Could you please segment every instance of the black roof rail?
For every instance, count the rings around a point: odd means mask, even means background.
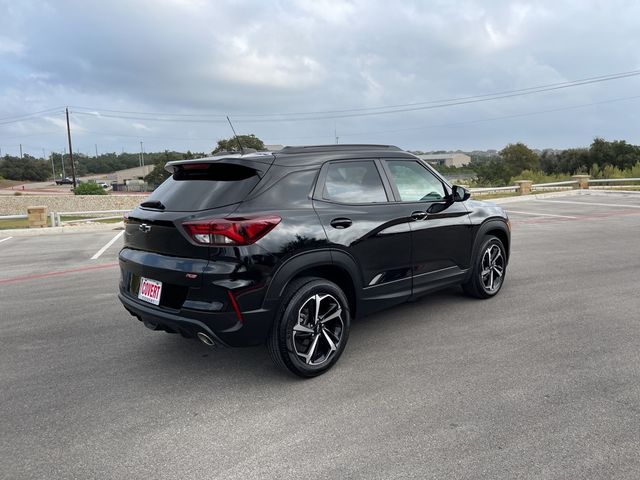
[[[351,151],[368,151],[366,150],[377,151],[383,150],[392,151],[403,151],[399,147],[391,145],[361,144],[331,144],[327,145],[294,146],[286,146],[276,153],[279,155],[286,154],[317,153],[325,153]]]

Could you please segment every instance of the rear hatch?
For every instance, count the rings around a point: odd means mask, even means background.
[[[160,307],[178,310],[182,308],[186,299],[190,297],[198,298],[198,291],[202,287],[204,274],[211,260],[212,246],[199,244],[187,234],[183,223],[205,219],[224,218],[233,213],[244,199],[257,185],[270,167],[270,163],[248,161],[244,158],[204,159],[196,161],[172,162],[166,168],[173,173],[148,199],[130,213],[125,224],[124,248],[119,255],[123,272],[122,287],[130,296],[139,297],[143,277],[161,286]]]
[[[233,213],[248,194],[255,188],[270,166],[273,157],[268,157],[263,161],[255,161],[242,158],[207,159],[172,162],[166,166],[173,173],[147,200],[129,214],[126,226],[124,245],[128,248],[177,257],[209,259],[209,248],[192,242],[182,226],[184,222],[205,218],[223,218]]]

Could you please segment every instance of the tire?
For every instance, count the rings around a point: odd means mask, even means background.
[[[329,370],[339,359],[347,343],[350,327],[350,311],[346,297],[341,289],[335,284],[325,279],[314,277],[304,277],[293,281],[286,289],[279,311],[271,330],[267,343],[268,350],[275,364],[298,376],[308,378],[320,375]],[[316,312],[316,304],[320,305]]]
[[[473,270],[470,279],[462,285],[464,292],[470,296],[481,299],[486,299],[494,296],[499,292],[502,287],[506,273],[507,262],[505,249],[503,244],[499,238],[491,235],[487,235],[483,239],[474,262]]]

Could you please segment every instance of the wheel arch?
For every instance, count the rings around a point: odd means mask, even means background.
[[[475,261],[482,239],[487,235],[492,235],[501,240],[505,249],[506,256],[508,262],[510,254],[510,231],[505,219],[492,218],[485,221],[478,229],[474,242],[472,257],[472,261]]]
[[[355,317],[359,309],[361,285],[360,276],[355,261],[351,256],[344,252],[336,250],[325,250],[299,254],[289,259],[278,268],[271,281],[265,297],[265,307],[268,303],[272,307],[279,304],[286,288],[293,280],[307,276],[323,278],[337,284],[343,291],[348,300],[352,318]]]

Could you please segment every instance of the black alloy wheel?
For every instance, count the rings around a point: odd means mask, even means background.
[[[270,353],[275,363],[295,374],[304,377],[312,377],[324,373],[334,365],[344,350],[348,337],[350,325],[350,313],[348,303],[344,294],[338,286],[328,280],[311,277],[306,277],[294,281],[286,290],[281,308],[281,313],[274,324],[268,343]]]
[[[500,240],[496,236],[487,235],[483,241],[476,257],[472,274],[470,280],[462,285],[465,292],[471,296],[483,299],[490,298],[496,295],[500,290],[504,282],[507,264],[505,248]]]

